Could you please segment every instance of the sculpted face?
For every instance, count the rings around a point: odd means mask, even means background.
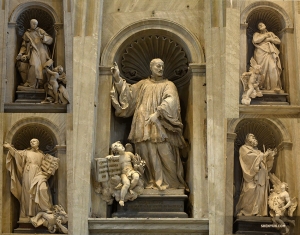
[[[247,140],[249,144],[253,147],[255,147],[259,144],[258,143],[254,135],[253,134],[249,134]]]
[[[30,22],[31,29],[36,29],[37,25],[38,25],[38,21],[36,19],[32,19]]]
[[[282,193],[283,192],[286,191],[286,185],[283,183],[282,182],[280,189],[281,188]]]
[[[152,72],[152,77],[155,78],[161,78],[163,76],[164,66],[164,62],[160,59],[156,59],[152,60],[150,64],[150,68]]]
[[[265,30],[266,28],[265,24],[261,22],[258,24],[258,28],[261,32],[261,30]]]
[[[120,143],[122,142],[116,142],[112,144],[112,150],[114,154],[119,154],[117,153],[123,152],[125,151],[125,147]]]
[[[35,139],[32,139],[30,142],[31,147],[33,148],[37,148],[39,145],[39,140]]]

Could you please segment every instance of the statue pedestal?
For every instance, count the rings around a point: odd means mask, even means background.
[[[35,89],[26,87],[18,86],[16,93],[16,103],[41,103],[45,98],[45,90],[43,89]]]
[[[125,202],[125,206],[123,207],[118,204],[116,212],[112,214],[112,217],[125,218],[188,218],[187,214],[184,210],[185,206],[184,205],[187,198],[187,194],[186,196],[183,189],[171,189],[163,191],[156,190],[152,189],[145,189],[143,193],[139,197],[133,201],[129,201]]]
[[[14,229],[14,233],[23,234],[50,234],[47,228],[43,226],[38,227],[36,228],[29,222],[22,222],[18,221],[19,228]]]
[[[278,93],[267,91],[262,91],[263,96],[261,97],[257,97],[253,99],[251,99],[251,105],[289,105],[289,103],[287,101],[287,99],[288,93]]]
[[[238,216],[233,225],[233,232],[234,234],[255,235],[281,235],[280,230],[277,230],[271,219],[271,217],[267,217],[249,216]],[[287,225],[287,227],[289,223],[283,219],[283,220]]]

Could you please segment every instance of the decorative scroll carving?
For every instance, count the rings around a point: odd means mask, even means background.
[[[126,47],[122,56],[121,63],[121,71],[127,81],[132,84],[137,82],[142,79],[149,77],[151,75],[151,71],[149,65],[150,61],[154,58],[161,58],[164,62],[165,60],[164,77],[173,82],[177,85],[182,83],[188,73],[188,59],[186,53],[181,45],[175,41],[167,37],[160,35],[148,35],[135,40]]]

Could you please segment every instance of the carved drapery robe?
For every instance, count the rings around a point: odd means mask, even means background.
[[[19,200],[20,204],[20,219],[35,216],[38,212],[50,210],[52,206],[52,200],[47,181],[48,178],[41,169],[42,162],[44,158],[44,154],[38,150],[38,151],[30,150],[32,149],[18,151],[14,149],[10,149],[7,155],[6,160],[6,167],[9,172],[11,177],[11,191],[14,196]]]
[[[240,155],[239,159],[243,173],[243,182],[241,194],[236,208],[237,212],[238,213],[245,216],[255,216],[253,215],[267,216],[267,204],[269,185],[269,181],[268,172],[272,169],[273,163],[273,157],[271,156],[266,157],[266,159],[263,158],[263,153],[256,148],[248,145],[243,145],[239,151]]]
[[[128,139],[135,144],[136,152],[146,161],[146,169],[145,174],[148,184],[173,188],[182,188],[187,187],[183,177],[183,168],[179,152],[179,148],[185,147],[185,142],[182,135],[183,126],[181,121],[180,112],[180,104],[177,90],[174,84],[166,79],[155,81],[149,78],[140,81],[133,85],[129,85],[123,80],[116,84],[115,83],[111,93],[112,100],[112,104],[115,109],[116,116],[123,117],[128,117],[133,115],[131,130]],[[147,124],[147,120],[153,112],[158,112],[159,116],[157,124]]]
[[[279,51],[275,45],[271,42],[266,42],[264,38],[264,34],[258,33],[254,33],[253,38],[253,43],[255,47],[254,54],[254,59],[256,60],[257,64],[262,66],[262,75],[263,73],[265,78],[262,82],[265,89],[270,90],[274,90],[275,88],[280,89],[282,89],[282,83],[281,85],[280,75],[282,71],[281,64],[279,56]],[[274,38],[280,42],[280,40],[274,33],[270,32],[269,32],[272,36],[272,38]]]
[[[27,76],[27,82],[31,88],[36,88],[37,79],[41,80],[44,84],[46,81],[46,75],[44,71],[43,66],[47,60],[51,59],[49,49],[47,45],[51,45],[54,39],[46,33],[43,29],[37,27],[35,30],[29,29],[24,33],[22,45],[20,51],[21,54],[26,55],[29,59],[29,68]]]

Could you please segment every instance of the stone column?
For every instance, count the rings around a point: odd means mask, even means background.
[[[239,1],[234,0],[230,1],[215,0],[209,1],[205,1],[205,14],[204,18],[205,34],[206,62],[207,106],[207,145],[208,167],[208,200],[209,210],[210,234],[225,234],[227,229],[225,221],[226,201],[226,151],[227,131],[226,118],[238,118],[239,114],[238,103],[239,93],[239,28]]]
[[[68,214],[67,195],[67,191],[70,190],[66,187],[67,185],[67,166],[66,149],[66,145],[56,145],[57,153],[56,157],[60,159],[59,163],[59,167],[57,173],[58,186],[57,189],[57,199],[58,199],[57,203],[63,206],[63,207],[67,212]]]
[[[91,209],[90,193],[91,187],[90,183],[91,173],[91,161],[94,156],[96,125],[98,84],[101,37],[101,22],[103,5],[103,1],[96,1],[74,0],[73,5],[72,16],[74,33],[73,46],[73,83],[74,87],[73,91],[74,95],[73,100],[73,158],[73,201],[72,199],[73,206],[69,209],[71,216],[69,224],[69,234],[88,234],[88,219]]]
[[[233,221],[234,207],[233,203],[234,189],[234,144],[237,134],[235,133],[227,133],[227,138],[226,159],[226,184],[225,213],[225,234],[231,234],[232,232]]]
[[[189,64],[189,67],[192,73],[192,78],[190,82],[189,99],[187,110],[187,117],[189,125],[190,141],[191,149],[189,154],[188,167],[189,165],[187,179],[190,189],[190,202],[192,206],[191,210],[192,214],[191,216],[195,219],[200,219],[208,216],[207,194],[206,161],[205,140],[204,136],[206,127],[205,123],[206,115],[205,107],[206,107],[205,101],[206,97],[205,76],[205,65],[197,64]]]

